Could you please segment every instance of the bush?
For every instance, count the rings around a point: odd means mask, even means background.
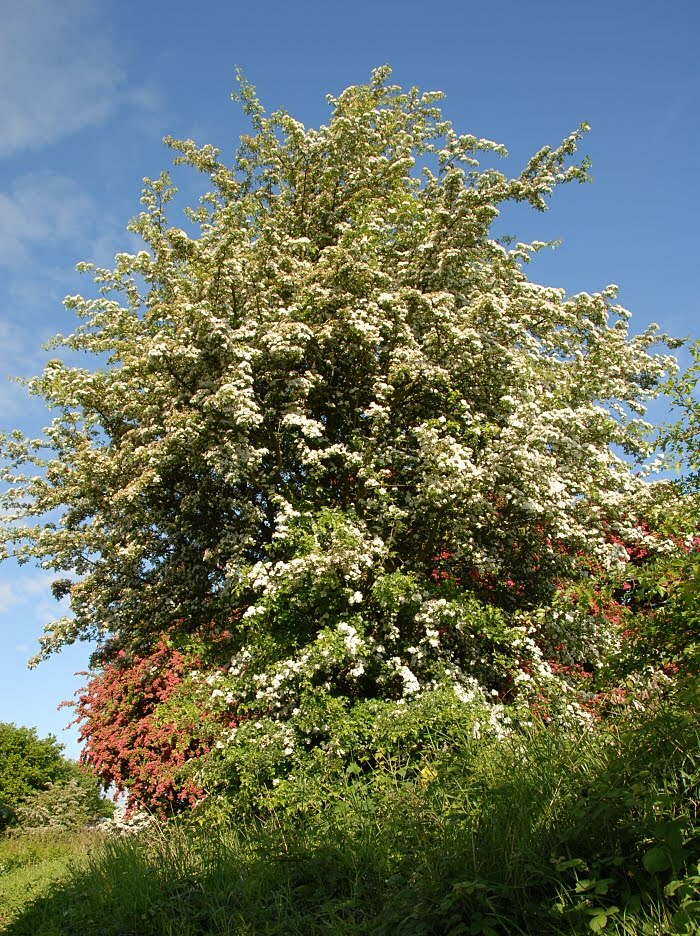
[[[61,744],[51,735],[43,739],[38,738],[35,728],[20,727],[10,723],[0,723],[0,829],[12,824],[14,811],[27,797],[51,784],[67,779],[77,767],[63,757]]]
[[[114,811],[114,804],[100,796],[99,782],[91,777],[87,776],[80,779],[76,777],[56,784],[49,784],[46,789],[31,794],[18,806],[15,812],[16,821],[23,831],[41,830],[71,831],[80,829],[96,819],[110,816]]]
[[[62,753],[63,746],[51,735],[43,739],[38,738],[35,728],[19,727],[10,723],[0,723],[0,831],[18,824],[24,827],[46,827],[71,829],[81,825],[93,817],[108,816],[113,812],[113,805],[101,796],[102,784],[97,778],[75,762],[64,757]]]

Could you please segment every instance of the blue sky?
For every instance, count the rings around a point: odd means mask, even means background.
[[[89,282],[73,271],[79,259],[110,265],[115,252],[137,247],[124,226],[139,209],[141,180],[168,166],[172,155],[160,143],[165,133],[215,144],[232,156],[239,134],[248,128],[229,96],[239,64],[268,108],[284,107],[308,126],[328,120],[325,94],[367,80],[373,67],[389,62],[397,83],[446,91],[445,111],[459,130],[505,143],[511,156],[501,168],[514,175],[542,144],[556,144],[585,119],[593,126],[582,148],[592,159],[594,184],[559,190],[547,215],[517,210],[504,223],[520,239],[562,239],[560,249],[539,256],[530,268],[532,278],[576,292],[618,283],[621,302],[632,310],[635,331],[655,321],[672,334],[700,337],[698,153],[700,149],[700,68],[697,57],[700,11],[697,0],[622,0],[585,3],[444,0],[436,5],[403,0],[357,0],[353,3],[264,0],[256,4],[217,0],[198,6],[178,0],[60,0],[4,0],[0,17],[0,425],[36,434],[49,419],[39,404],[6,377],[38,374],[47,358],[40,343],[74,325],[60,303],[64,295],[89,290]],[[8,564],[0,568],[0,720],[35,726],[42,736],[52,731],[77,756],[76,729],[64,730],[71,713],[56,706],[80,687],[90,648],[79,644],[30,672],[26,667],[45,621],[62,613],[51,596],[46,572]],[[192,179],[177,174],[183,193],[194,192]]]

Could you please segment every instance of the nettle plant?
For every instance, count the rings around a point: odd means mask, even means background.
[[[214,620],[230,626],[228,668],[217,673],[204,709],[243,717],[288,756],[301,735],[332,747],[318,700],[346,711],[371,699],[404,706],[427,692],[451,692],[466,704],[488,705],[557,675],[555,663],[593,666],[615,629],[581,603],[563,602],[558,583],[579,580],[592,561],[611,571],[628,561],[625,544],[640,540],[638,520],[653,508],[656,492],[629,465],[649,454],[644,410],[674,361],[649,349],[660,339],[655,327],[631,336],[626,311],[615,304],[615,288],[575,296],[528,281],[523,266],[544,245],[501,242],[489,232],[503,204],[522,201],[541,211],[556,185],[587,179],[587,162],[572,163],[584,126],[556,148],[542,148],[515,179],[478,163],[506,153],[502,146],[457,132],[437,106],[442,95],[391,86],[389,68],[379,68],[369,83],[330,97],[329,124],[309,130],[282,110],[267,117],[251,85],[241,80],[238,97],[253,126],[230,167],[213,146],[169,139],[177,161],[209,176],[212,190],[187,215],[187,230],[172,226],[165,211],[175,192],[167,172],[145,186],[142,212],[129,227],[144,240],[142,251],[117,255],[114,271],[82,265],[99,287],[98,295],[65,300],[83,322],[53,346],[99,355],[92,370],[54,360],[28,386],[58,414],[39,441],[14,433],[3,439],[8,487],[0,497],[10,553],[57,573],[53,592],[70,600],[70,615],[47,626],[37,660],[75,639],[93,638],[112,653],[149,654],[174,626],[194,634]],[[224,759],[247,731],[223,727],[211,750]]]

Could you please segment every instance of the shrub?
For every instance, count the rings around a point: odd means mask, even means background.
[[[15,812],[17,825],[24,831],[41,830],[68,831],[79,830],[95,820],[111,816],[114,810],[114,803],[100,796],[100,784],[96,779],[86,776],[82,779],[74,778],[48,785],[46,789],[32,793],[19,804]]]
[[[12,824],[14,811],[27,797],[51,784],[68,779],[77,767],[61,755],[63,747],[52,734],[41,740],[34,728],[20,727],[10,723],[0,723],[0,806],[0,828]]]

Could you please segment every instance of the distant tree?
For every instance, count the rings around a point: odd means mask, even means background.
[[[19,727],[11,723],[0,723],[0,802],[11,808],[15,808],[29,795],[45,788],[47,784],[66,780],[72,775],[76,765],[71,765],[62,754],[63,747],[52,734],[43,739],[39,738],[34,728]]]
[[[26,824],[31,816],[31,823],[37,826],[52,824],[56,826],[75,824],[76,818],[83,816],[87,819],[111,814],[113,805],[102,798],[102,783],[93,773],[63,755],[63,747],[52,734],[43,739],[38,737],[36,729],[18,726],[12,723],[0,723],[0,829],[13,824],[19,817]]]
[[[43,789],[32,793],[22,800],[13,811],[17,826],[24,831],[37,830],[48,830],[65,831],[81,829],[98,819],[109,818],[114,814],[115,803],[101,795],[101,786],[96,777],[77,769],[72,777],[54,784],[50,783]]]

